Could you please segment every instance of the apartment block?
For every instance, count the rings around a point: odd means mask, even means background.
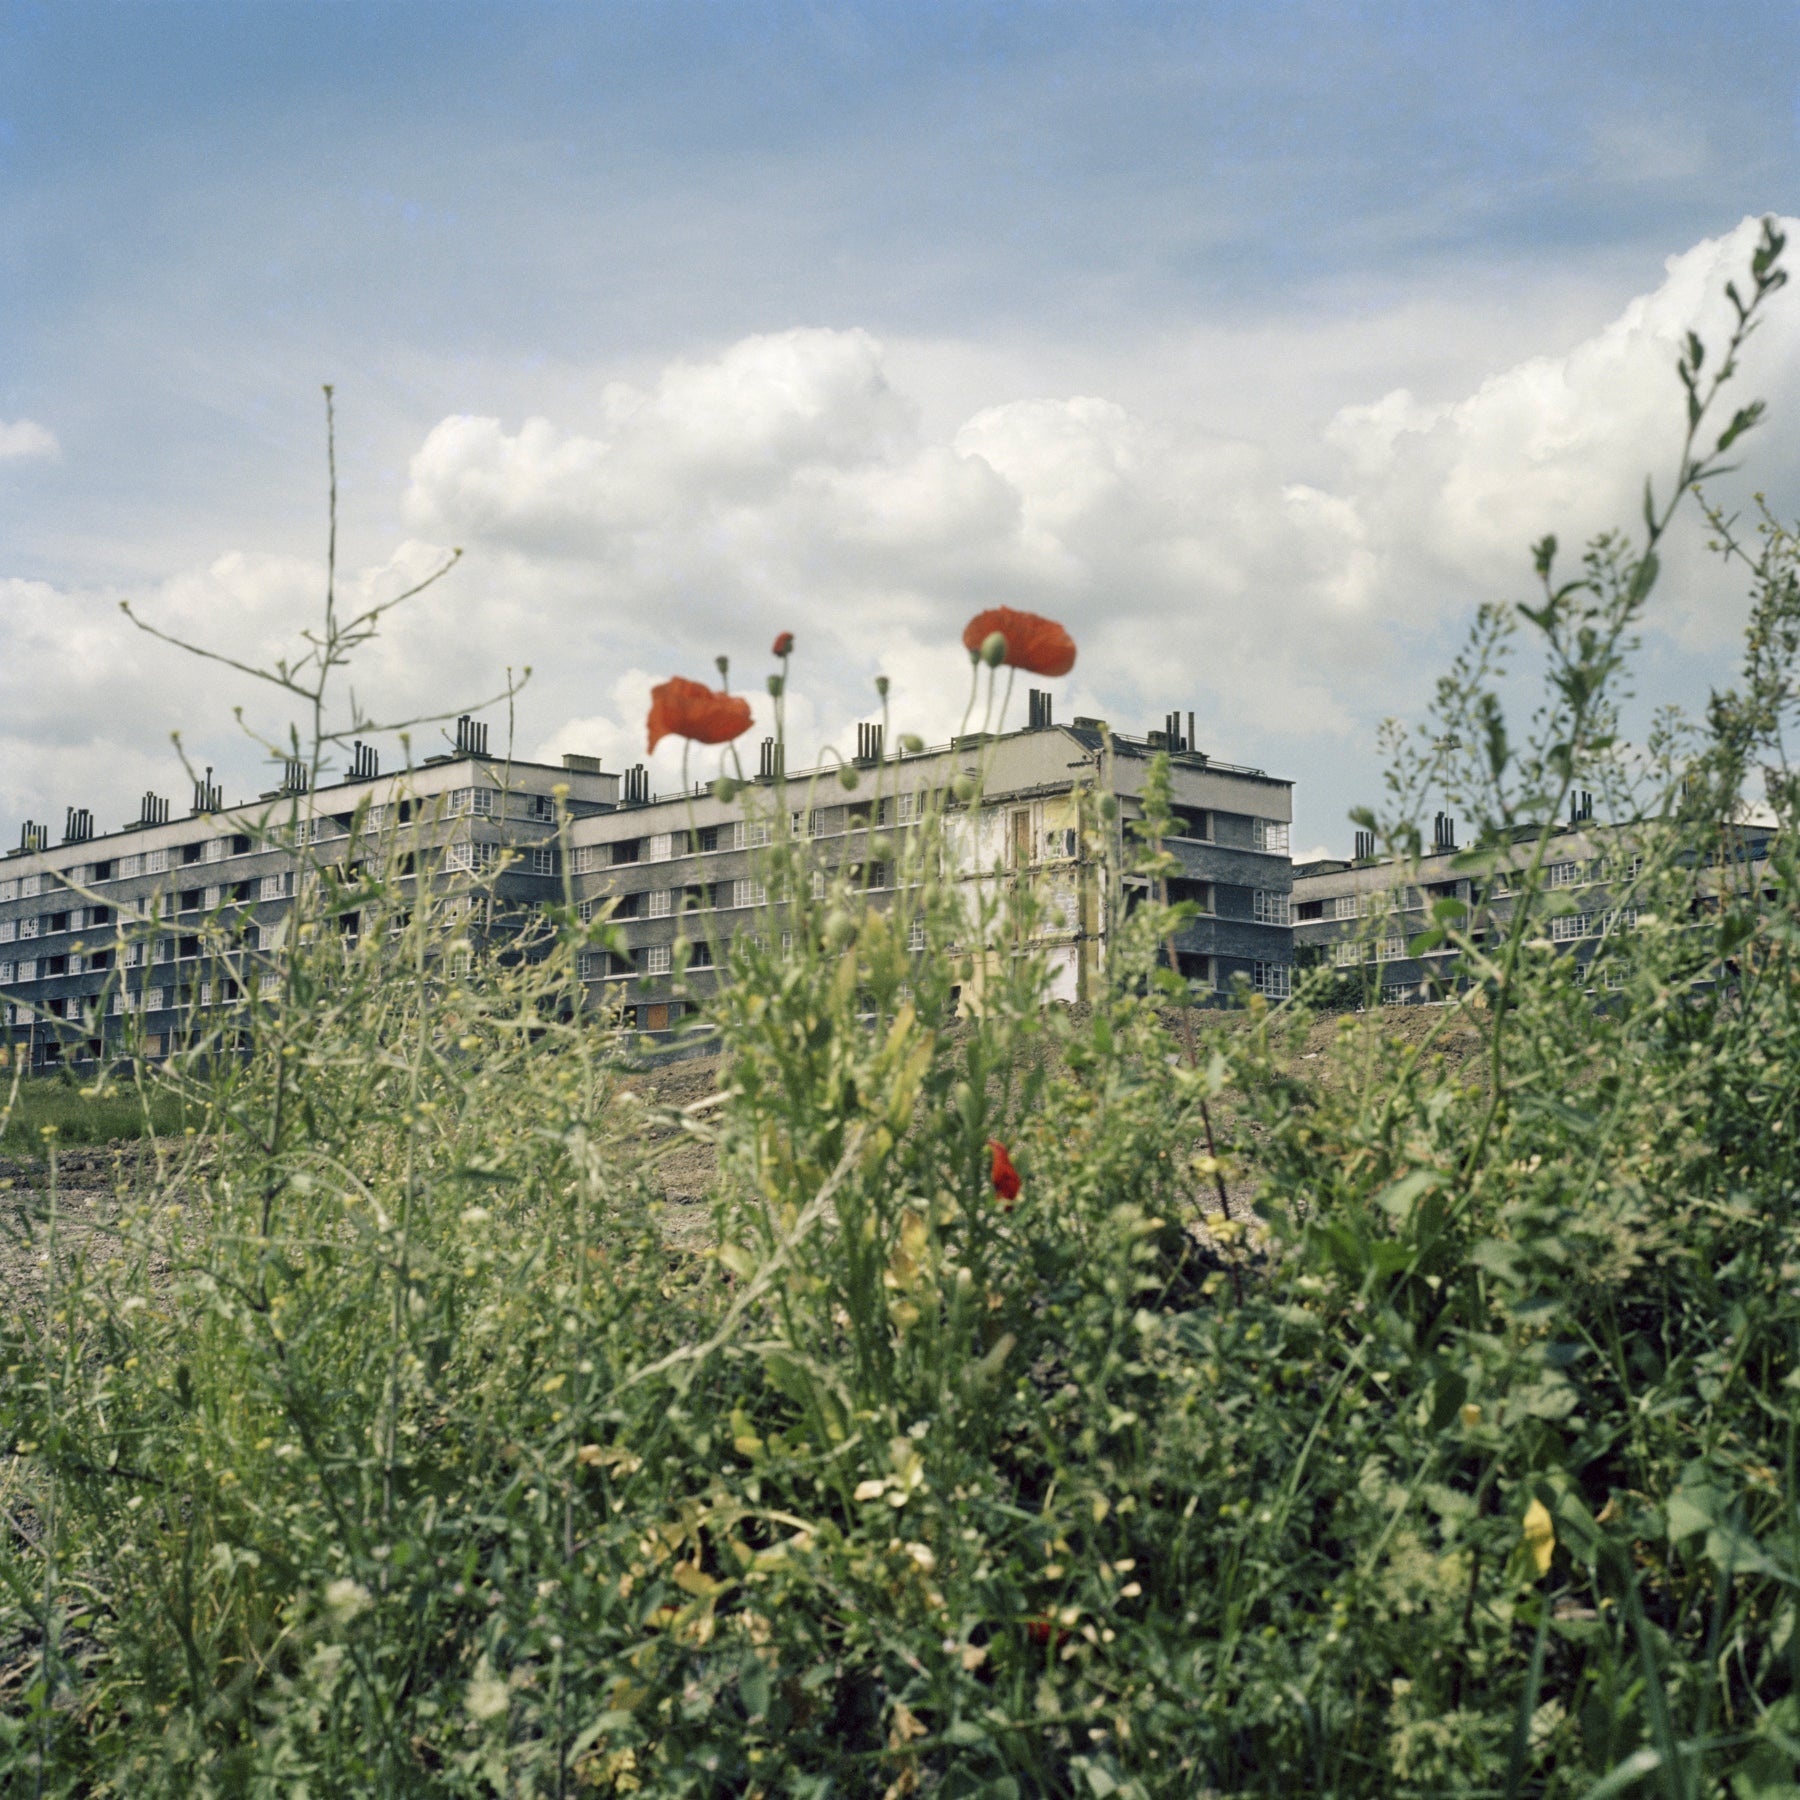
[[[1135,817],[1152,756],[1169,754],[1177,829],[1166,845],[1181,865],[1170,896],[1197,904],[1174,949],[1198,999],[1229,995],[1238,977],[1272,998],[1288,993],[1293,961],[1290,782],[1198,753],[1172,714],[1162,732],[1114,735],[1098,719],[1052,724],[1049,695],[1033,693],[1029,726],[907,754],[884,751],[878,727],[862,726],[853,789],[842,786],[839,765],[785,775],[765,743],[760,775],[728,803],[706,787],[653,797],[642,766],[615,775],[577,754],[554,766],[489,755],[481,725],[459,720],[455,751],[385,776],[361,745],[346,778],[313,788],[301,764],[256,800],[227,807],[208,774],[179,820],[166,799],[146,794],[136,821],[101,835],[84,809],[69,808],[60,844],[30,823],[0,865],[0,1034],[37,1068],[109,1057],[130,1021],[146,1054],[166,1055],[198,1018],[216,1018],[264,981],[305,884],[327,869],[343,893],[363,867],[396,864],[402,883],[421,896],[480,909],[471,933],[501,946],[542,908],[571,898],[583,916],[615,919],[623,949],[584,952],[579,971],[591,1004],[622,1025],[658,1038],[680,1022],[679,962],[689,998],[727,978],[731,940],[740,932],[781,933],[787,908],[765,891],[762,849],[777,828],[777,807],[813,845],[821,882],[846,871],[877,906],[892,903],[897,870],[876,857],[933,804],[946,810],[946,842],[961,880],[1030,879],[1039,895],[1056,998],[1076,1002],[1096,994],[1117,907],[1140,897],[1128,883],[1115,899],[1107,871]],[[1100,839],[1077,796],[1108,787],[1119,812]],[[351,939],[361,928],[355,908],[339,905],[323,923]],[[983,782],[975,806],[956,799],[964,775]]]
[[[1321,859],[1295,866],[1293,885],[1295,956],[1300,967],[1324,964],[1361,981],[1371,1003],[1412,1004],[1443,1000],[1466,980],[1454,949],[1413,947],[1433,922],[1432,907],[1449,898],[1470,910],[1462,922],[1478,945],[1505,937],[1523,900],[1519,879],[1536,852],[1537,828],[1522,828],[1513,844],[1483,846],[1479,856],[1457,849],[1455,820],[1438,814],[1429,851],[1408,864],[1376,853],[1372,834],[1360,830],[1350,859]],[[1587,965],[1607,939],[1634,927],[1641,902],[1635,885],[1643,862],[1633,826],[1595,823],[1590,796],[1577,795],[1567,824],[1552,833],[1541,872],[1541,894],[1558,898],[1544,909],[1540,936]],[[1734,882],[1760,893],[1765,880],[1770,830],[1736,822],[1720,829],[1718,859],[1695,869],[1686,908],[1697,922],[1713,909],[1722,886]]]

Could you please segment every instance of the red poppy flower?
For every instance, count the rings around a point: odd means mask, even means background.
[[[794,642],[794,634],[790,631],[782,631],[774,641],[772,652],[777,658],[785,658],[792,653]]]
[[[1007,1147],[998,1140],[989,1140],[989,1147],[992,1153],[991,1179],[994,1190],[1001,1199],[1009,1204],[1016,1199],[1021,1190],[1022,1182],[1021,1176],[1011,1162]]]
[[[1026,1619],[1025,1624],[1028,1637],[1035,1645],[1053,1648],[1064,1635],[1059,1626],[1047,1615],[1040,1615]]]
[[[681,677],[675,677],[652,688],[652,703],[648,717],[648,748],[653,753],[663,736],[678,735],[703,744],[719,744],[733,740],[751,727],[751,708],[744,698],[719,691]]]
[[[971,654],[978,654],[987,637],[997,632],[1006,640],[1004,663],[1037,675],[1054,678],[1068,674],[1076,662],[1076,644],[1064,627],[1046,617],[1002,606],[979,613],[966,625],[962,640]]]

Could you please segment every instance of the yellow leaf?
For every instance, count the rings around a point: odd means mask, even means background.
[[[1522,1539],[1537,1575],[1541,1577],[1549,1571],[1556,1542],[1551,1515],[1539,1499],[1533,1498],[1525,1511],[1522,1527]]]
[[[732,1273],[746,1279],[754,1273],[755,1263],[749,1252],[739,1245],[727,1243],[719,1246],[716,1252],[717,1260]]]
[[[719,1593],[730,1584],[720,1582],[709,1576],[694,1563],[685,1561],[676,1564],[674,1574],[676,1585],[683,1591],[702,1599],[707,1599]]]

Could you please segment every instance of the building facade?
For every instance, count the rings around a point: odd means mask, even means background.
[[[1505,936],[1525,899],[1520,878],[1532,859],[1538,834],[1534,827],[1521,830],[1518,842],[1474,856],[1456,849],[1454,822],[1440,814],[1431,851],[1408,863],[1374,853],[1372,836],[1359,832],[1356,857],[1318,860],[1295,866],[1293,892],[1295,955],[1299,967],[1326,966],[1359,983],[1369,1003],[1412,1004],[1442,1000],[1464,982],[1455,948],[1417,946],[1437,903],[1449,898],[1470,910],[1461,923],[1478,944]],[[1543,907],[1542,936],[1586,966],[1608,939],[1635,926],[1642,901],[1637,882],[1644,862],[1632,826],[1596,824],[1579,799],[1570,822],[1551,835],[1536,892],[1556,899]],[[1766,869],[1770,830],[1734,823],[1720,833],[1720,861],[1694,869],[1685,905],[1697,919],[1712,909],[1723,881],[1735,878],[1760,891]]]
[[[821,883],[846,870],[876,906],[894,899],[893,843],[930,808],[944,810],[946,850],[963,882],[1027,878],[1037,891],[1055,998],[1076,1003],[1096,994],[1118,908],[1136,897],[1110,883],[1154,754],[1168,752],[1177,831],[1166,844],[1181,866],[1170,896],[1197,903],[1174,948],[1198,998],[1228,995],[1240,979],[1273,998],[1287,994],[1294,951],[1289,899],[1292,783],[1196,753],[1176,729],[1141,737],[1112,734],[1097,720],[1050,724],[1048,696],[1033,695],[1033,726],[906,754],[884,753],[876,730],[865,727],[850,789],[839,766],[784,776],[765,745],[763,773],[727,801],[707,787],[653,798],[642,767],[614,775],[584,756],[549,765],[488,756],[481,726],[459,721],[457,751],[385,777],[360,746],[349,779],[311,789],[305,768],[291,765],[281,788],[228,808],[209,780],[198,783],[189,815],[171,820],[167,802],[146,794],[138,821],[98,836],[87,814],[71,808],[59,845],[33,826],[0,862],[0,1032],[36,1069],[112,1056],[132,1024],[141,1053],[158,1057],[264,982],[306,884],[328,868],[343,888],[363,867],[388,867],[409,890],[480,905],[477,934],[501,944],[545,907],[572,901],[582,917],[614,919],[618,949],[583,951],[578,969],[590,1004],[623,1026],[656,1037],[675,1028],[685,1002],[726,978],[734,935],[782,931],[785,906],[767,893],[761,851],[780,825],[807,838]],[[1080,797],[1107,788],[1118,797],[1117,817],[1101,831]],[[354,938],[359,915],[339,906],[331,927]],[[968,776],[980,780],[980,798],[967,802]]]

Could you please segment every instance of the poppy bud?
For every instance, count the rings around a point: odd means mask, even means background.
[[[980,645],[979,654],[980,660],[990,668],[996,668],[1005,660],[1007,653],[1007,640],[1001,632],[996,631],[989,633]]]
[[[727,655],[721,654],[715,658],[715,664],[720,676],[722,688],[728,679],[729,661]]]
[[[778,699],[782,696],[784,685],[783,677],[778,674],[772,674],[766,679],[767,690],[772,697]]]
[[[979,790],[979,782],[974,774],[968,772],[958,773],[951,784],[953,793],[958,800],[966,803],[973,800]]]
[[[739,790],[739,784],[731,778],[721,776],[713,784],[713,796],[723,803],[729,803],[734,800]]]
[[[847,790],[853,790],[858,786],[860,778],[856,769],[851,764],[841,764],[838,771],[838,779],[842,787]]]
[[[786,658],[792,654],[794,643],[794,634],[790,631],[783,631],[776,636],[772,648],[772,653],[778,658]]]
[[[832,950],[841,950],[856,937],[856,921],[846,909],[836,908],[828,916],[825,928],[826,943]]]
[[[923,738],[913,733],[903,733],[900,738],[900,745],[903,751],[909,754],[920,754],[925,750],[925,744]]]
[[[875,677],[875,685],[878,695],[884,699],[888,696],[890,686],[889,679],[884,673]]]

